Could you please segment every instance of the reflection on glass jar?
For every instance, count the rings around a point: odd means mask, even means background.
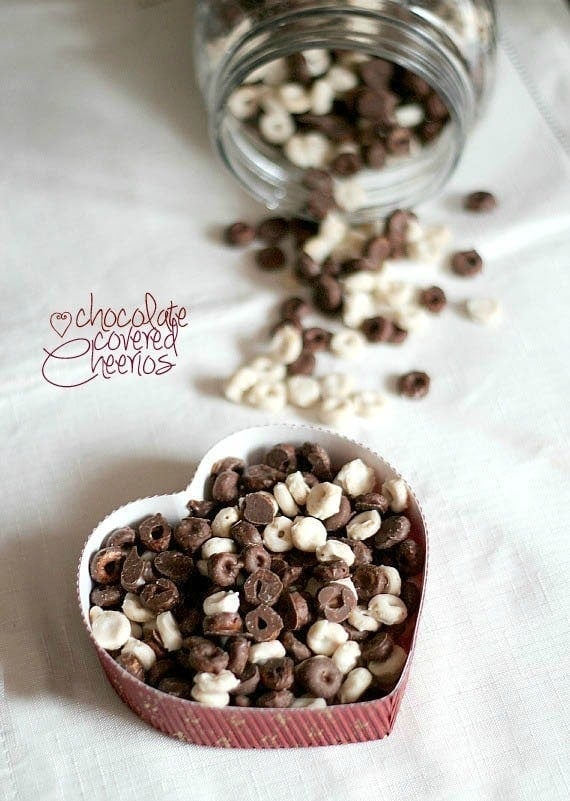
[[[249,192],[268,206],[321,219],[335,205],[350,213],[354,219],[372,219],[394,208],[411,206],[435,193],[446,182],[456,166],[468,134],[482,108],[492,82],[496,42],[493,0],[346,0],[342,2],[219,0],[198,2],[195,49],[198,75],[207,107],[212,140],[226,165]]]

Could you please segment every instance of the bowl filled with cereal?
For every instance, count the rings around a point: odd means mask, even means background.
[[[106,675],[121,698],[139,716],[159,730],[186,741],[209,746],[254,748],[329,745],[379,739],[392,731],[408,679],[424,592],[427,561],[427,532],[420,506],[409,486],[389,464],[368,448],[333,432],[311,427],[275,424],[238,431],[215,444],[202,459],[189,486],[181,492],[137,500],[114,511],[95,528],[84,546],[78,569],[78,596],[84,624]]]

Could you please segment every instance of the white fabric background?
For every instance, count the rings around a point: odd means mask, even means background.
[[[4,801],[231,799],[406,801],[565,800],[570,797],[568,770],[568,466],[568,310],[570,302],[570,202],[568,161],[560,134],[568,120],[557,107],[555,131],[540,112],[569,90],[565,10],[553,2],[525,4],[544,13],[525,38],[524,18],[506,6],[508,48],[532,76],[532,95],[503,51],[495,97],[449,188],[420,212],[425,219],[451,222],[458,247],[476,245],[488,263],[484,276],[470,284],[442,273],[436,277],[456,301],[469,292],[503,299],[506,321],[498,331],[479,329],[451,309],[426,339],[410,340],[396,357],[371,349],[368,363],[357,368],[371,387],[398,369],[421,366],[433,375],[433,392],[423,404],[394,400],[387,419],[374,426],[356,424],[347,432],[377,448],[408,477],[422,500],[431,530],[432,558],[425,612],[409,689],[392,736],[381,742],[317,750],[254,752],[212,750],[181,744],[148,728],[125,707],[107,684],[83,632],[75,602],[75,568],[82,541],[102,516],[128,499],[183,488],[201,454],[217,436],[265,419],[261,413],[229,405],[219,395],[219,377],[232,370],[262,328],[283,287],[257,275],[248,258],[221,248],[215,236],[219,223],[261,214],[216,164],[207,144],[202,110],[192,82],[189,3],[178,0],[149,8],[110,0],[3,0],[0,33],[0,218],[1,312],[0,435],[3,447],[0,546],[0,655],[5,687],[1,705],[0,798]],[[176,370],[161,378],[119,378],[67,391],[51,387],[41,378],[42,347],[53,344],[49,313],[82,304],[91,289],[102,304],[136,306],[145,292],[192,307]],[[502,206],[490,217],[469,216],[459,211],[460,194],[484,186],[498,192]]]

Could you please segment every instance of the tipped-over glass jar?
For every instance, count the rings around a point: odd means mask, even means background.
[[[482,108],[493,78],[496,43],[496,19],[492,0],[295,0],[198,0],[195,49],[198,76],[207,107],[212,139],[225,164],[251,194],[270,208],[321,218],[336,204],[358,220],[372,220],[397,207],[409,207],[435,194],[450,177],[462,152],[467,136]]]

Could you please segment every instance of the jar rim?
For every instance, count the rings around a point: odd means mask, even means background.
[[[425,80],[439,93],[449,110],[451,118],[435,141],[421,148],[419,153],[402,158],[381,170],[357,174],[367,193],[367,205],[347,215],[355,221],[369,220],[400,206],[412,206],[438,191],[451,175],[461,156],[467,133],[473,122],[477,99],[467,67],[453,41],[445,37],[433,22],[399,7],[398,14],[367,9],[323,5],[318,7],[284,11],[251,27],[228,49],[219,65],[217,75],[208,88],[211,136],[224,163],[248,191],[267,206],[293,212],[301,206],[304,193],[300,179],[303,171],[259,148],[255,149],[246,138],[242,127],[228,112],[227,101],[232,92],[241,85],[252,71],[276,59],[307,49],[349,50],[387,59],[413,72]],[[337,23],[341,16],[343,25]]]

